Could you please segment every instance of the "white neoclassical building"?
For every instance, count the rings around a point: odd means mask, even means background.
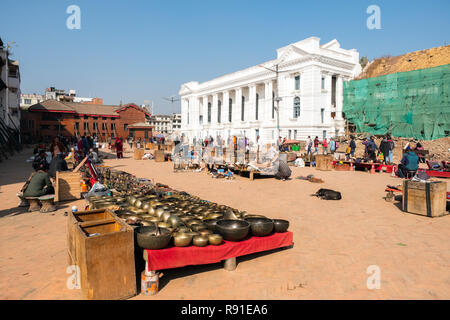
[[[342,115],[343,81],[347,81],[360,74],[359,53],[354,49],[348,50],[341,48],[339,42],[335,39],[325,44],[320,45],[320,38],[311,37],[278,49],[276,59],[201,83],[193,81],[183,84],[180,91],[182,119],[181,132],[192,142],[194,138],[202,139],[206,136],[219,136],[226,140],[230,136],[242,134],[254,142],[258,134],[262,143],[274,143],[277,138],[277,101],[279,104],[279,124],[280,136],[290,139],[306,140],[307,136],[330,137],[343,134],[345,130],[345,122]]]

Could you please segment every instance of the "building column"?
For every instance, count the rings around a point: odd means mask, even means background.
[[[265,94],[263,111],[262,116],[264,120],[271,120],[272,118],[272,97],[273,87],[273,83],[272,81],[268,81],[264,83],[265,87]]]
[[[208,101],[208,96],[203,96],[202,99],[203,104],[202,105],[202,109],[201,114],[203,117],[203,123],[201,125],[207,124],[207,120],[208,113],[207,115]]]
[[[341,76],[338,76],[337,78],[336,89],[336,118],[337,120],[341,120],[343,119],[342,114],[343,94],[343,81]]]
[[[214,93],[216,94],[213,94],[213,98],[211,112],[211,124],[216,124],[217,122],[218,104],[218,93]]]
[[[242,88],[236,88],[235,91],[236,92],[235,99],[235,107],[233,111],[233,121],[241,121],[241,106],[242,92]]]
[[[256,108],[256,84],[253,84],[249,85],[249,100],[248,105],[249,103],[248,110],[244,110],[246,111],[245,117],[246,121],[251,121],[256,120],[256,112],[255,114]]]
[[[229,91],[224,91],[222,97],[223,95],[222,102],[222,109],[221,122],[223,123],[227,123],[228,121],[229,100],[230,96],[229,95]]]

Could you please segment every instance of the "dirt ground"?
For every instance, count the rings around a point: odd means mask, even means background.
[[[292,180],[258,179],[253,181],[240,177],[230,181],[213,179],[205,173],[182,172],[174,174],[171,162],[157,163],[151,160],[133,160],[131,153],[125,153],[125,159],[104,161],[109,166],[166,184],[202,198],[273,218],[288,219],[291,223],[290,229],[294,234],[294,248],[266,252],[239,258],[236,271],[225,271],[220,264],[187,267],[161,271],[165,274],[160,281],[160,292],[155,296],[137,295],[136,299],[450,299],[450,215],[433,219],[401,212],[398,203],[389,203],[384,200],[386,184],[398,184],[402,181],[385,173],[373,174],[362,172],[317,171],[313,168],[293,168]],[[21,208],[17,208],[18,200],[15,195],[31,171],[31,164],[24,161],[32,155],[29,149],[0,164],[0,299],[82,299],[80,290],[69,290],[66,285],[67,278],[66,215],[72,205],[83,206],[84,200],[61,203],[57,212],[44,214],[27,212]],[[325,201],[309,195],[323,187],[341,191],[343,199],[339,201]],[[381,273],[381,289],[367,289],[368,269],[371,265],[379,266]],[[311,174],[326,181],[322,184],[315,184],[294,178]]]

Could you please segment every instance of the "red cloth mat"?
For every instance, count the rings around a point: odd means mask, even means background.
[[[293,232],[286,232],[284,233],[275,233],[266,237],[252,237],[239,242],[224,241],[221,245],[217,246],[209,245],[205,247],[198,247],[194,246],[184,247],[174,247],[158,250],[144,250],[144,256],[148,263],[149,271],[176,268],[191,265],[198,265],[216,263],[227,259],[250,254],[289,246],[293,244]]]

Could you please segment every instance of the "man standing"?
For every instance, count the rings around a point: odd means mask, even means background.
[[[331,137],[330,140],[330,153],[333,154],[334,154],[336,149],[336,145],[335,141],[333,137]]]
[[[319,147],[319,143],[320,143],[317,135],[314,140],[315,155],[316,154],[318,154]]]
[[[312,153],[312,144],[313,144],[312,140],[310,136],[308,136],[305,147],[305,149],[307,153],[307,157],[309,157]]]

